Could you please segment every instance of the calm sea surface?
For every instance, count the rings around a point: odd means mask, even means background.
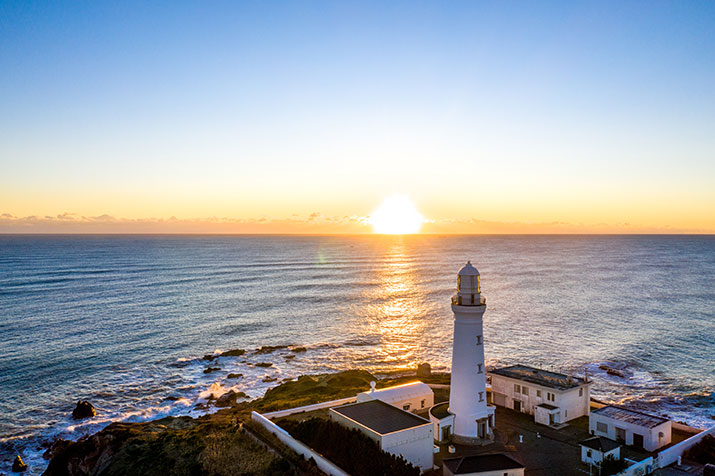
[[[7,236],[0,236],[0,471],[8,471],[14,454],[21,451],[36,474],[44,470],[41,445],[57,436],[75,439],[115,420],[139,421],[169,415],[202,413],[194,406],[233,387],[255,397],[274,384],[262,380],[359,367],[376,372],[413,367],[424,360],[440,371],[450,369],[452,317],[449,300],[456,284],[456,272],[468,258],[479,268],[488,307],[485,316],[485,353],[490,366],[520,363],[593,376],[595,396],[703,426],[714,424],[715,404],[715,236],[557,236],[393,237]],[[98,408],[98,418],[77,424],[68,417],[77,399],[88,399]],[[222,370],[206,374],[203,355],[237,348],[248,349],[247,356],[213,361]],[[283,349],[255,356],[252,351],[264,345],[305,346],[305,354]],[[624,377],[609,376],[598,366],[603,363],[622,370]],[[239,380],[226,379],[229,372],[244,374]],[[254,367],[257,362],[273,362],[270,368]]]

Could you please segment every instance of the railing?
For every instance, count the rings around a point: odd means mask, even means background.
[[[461,296],[456,295],[451,297],[451,301],[452,305],[467,306],[478,306],[486,304],[486,298],[480,295],[479,302],[473,302],[469,299],[465,299]]]

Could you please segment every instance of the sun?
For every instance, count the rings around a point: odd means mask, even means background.
[[[405,234],[418,233],[424,221],[423,217],[409,198],[403,195],[393,195],[386,198],[382,203],[370,216],[369,222],[373,227],[374,232],[380,234]]]

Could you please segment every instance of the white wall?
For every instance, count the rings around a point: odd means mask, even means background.
[[[625,429],[626,434],[625,445],[633,445],[633,434],[635,433],[643,435],[644,445],[644,449],[651,452],[669,444],[671,440],[671,422],[667,421],[653,428],[648,428],[635,424],[618,420],[596,413],[592,413],[589,420],[590,429],[592,434],[598,436],[604,436],[616,441],[618,440],[616,436],[616,427]],[[607,432],[597,431],[598,421],[608,425]],[[665,433],[663,438],[658,437],[660,432]]]
[[[514,409],[514,399],[522,402],[522,412],[533,415],[537,405],[544,403],[560,408],[560,422],[566,422],[582,416],[587,416],[590,412],[590,383],[584,384],[576,388],[563,391],[491,373],[492,399],[493,404],[503,405],[500,395],[504,396],[503,406]],[[517,393],[514,388],[515,384],[528,389],[528,394]],[[554,395],[554,401],[546,399],[548,392]],[[541,397],[537,397],[537,390],[541,392]],[[581,397],[579,395],[579,389],[583,389]]]
[[[384,435],[382,437],[381,449],[392,454],[402,456],[409,462],[423,471],[429,470],[433,468],[434,446],[433,424],[426,424],[421,426]]]
[[[371,400],[375,398],[389,404],[401,409],[413,412],[418,410],[427,409],[434,405],[434,394],[431,392],[420,395],[416,395],[402,399],[384,398],[377,392],[373,398],[369,392],[358,394],[357,401],[359,403]],[[404,407],[409,404],[409,409]],[[424,400],[424,405],[421,404]]]
[[[600,465],[600,462],[609,455],[612,455],[616,459],[620,459],[620,446],[614,449],[609,452],[603,453],[597,450],[592,449],[581,445],[581,461],[586,464],[591,463],[595,465]],[[588,456],[588,451],[591,450],[591,457]]]
[[[443,437],[442,433],[444,428],[448,426],[453,428],[454,415],[450,415],[440,420],[434,417],[430,413],[430,420],[433,424],[433,436],[436,441],[445,441],[449,439],[449,435]]]
[[[647,474],[651,474],[652,470],[655,469],[654,460],[651,456],[645,459],[630,466],[623,471],[617,474],[616,476],[642,476]]]
[[[351,476],[333,463],[301,442],[295,439],[286,431],[273,423],[262,415],[254,411],[251,415],[252,420],[260,424],[287,446],[297,453],[303,456],[307,459],[313,458],[318,468],[322,471],[331,476]]]
[[[686,451],[696,444],[707,435],[715,436],[715,427],[708,428],[709,429],[695,435],[669,448],[658,453],[656,460],[657,464],[657,467],[663,468],[677,461],[678,456],[682,456],[685,451]]]
[[[266,413],[262,415],[268,419],[279,418],[298,413],[312,411],[352,403],[356,402],[356,397],[350,397],[346,398],[325,402],[310,405],[283,410]]]

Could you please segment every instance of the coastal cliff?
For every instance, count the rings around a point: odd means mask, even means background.
[[[370,382],[377,379],[367,371],[352,370],[333,374],[300,377],[268,390],[264,397],[250,402],[241,402],[199,418],[183,417],[170,417],[144,423],[114,423],[97,433],[76,442],[59,440],[48,451],[50,461],[44,476],[109,476],[151,474],[177,475],[264,475],[321,474],[308,463],[292,454],[269,451],[250,431],[245,431],[242,424],[250,421],[250,411],[267,412],[351,396],[370,388]],[[391,385],[414,379],[414,375],[379,380],[379,386]],[[435,375],[430,378],[442,384],[448,382],[448,375]]]

